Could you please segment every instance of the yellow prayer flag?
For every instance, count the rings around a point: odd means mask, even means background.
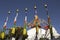
[[[15,34],[15,28],[12,28],[12,32],[10,33]]]
[[[25,28],[23,30],[23,35],[26,35],[27,32]]]
[[[1,34],[1,38],[4,39],[5,35],[5,33],[3,31]]]

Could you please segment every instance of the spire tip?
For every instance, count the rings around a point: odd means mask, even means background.
[[[35,4],[34,7],[35,10],[37,8]]]
[[[8,11],[8,15],[9,14],[12,12]]]
[[[47,4],[44,4],[45,8],[47,8]]]
[[[27,9],[29,8],[25,8],[25,11],[29,10]]]
[[[17,12],[19,12],[19,9],[16,9]]]

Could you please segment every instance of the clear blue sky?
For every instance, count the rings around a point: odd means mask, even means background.
[[[18,26],[22,26],[24,22],[24,15],[25,17],[24,8],[28,7],[26,8],[30,9],[28,11],[28,15],[27,13],[28,17],[28,22],[30,22],[34,17],[34,10],[33,6],[34,8],[34,3],[38,4],[37,5],[37,9],[39,18],[41,18],[47,20],[46,12],[45,11],[44,6],[43,5],[45,1],[46,3],[46,0],[35,0],[37,1],[33,0],[0,0],[0,29],[4,28],[3,27],[4,21],[6,18],[8,13],[7,13],[10,9],[11,13],[12,14],[10,14],[7,26],[7,28],[9,28],[13,26],[13,21],[16,14],[15,13],[17,8],[19,8],[19,15],[17,20],[17,24]],[[51,18],[51,22],[54,27],[55,27],[58,32],[59,33],[60,33],[59,29],[60,31],[60,0],[47,0],[48,2],[48,6],[49,14]]]

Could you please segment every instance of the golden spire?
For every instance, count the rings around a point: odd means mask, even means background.
[[[38,15],[35,15],[35,19],[37,20],[38,19]]]

